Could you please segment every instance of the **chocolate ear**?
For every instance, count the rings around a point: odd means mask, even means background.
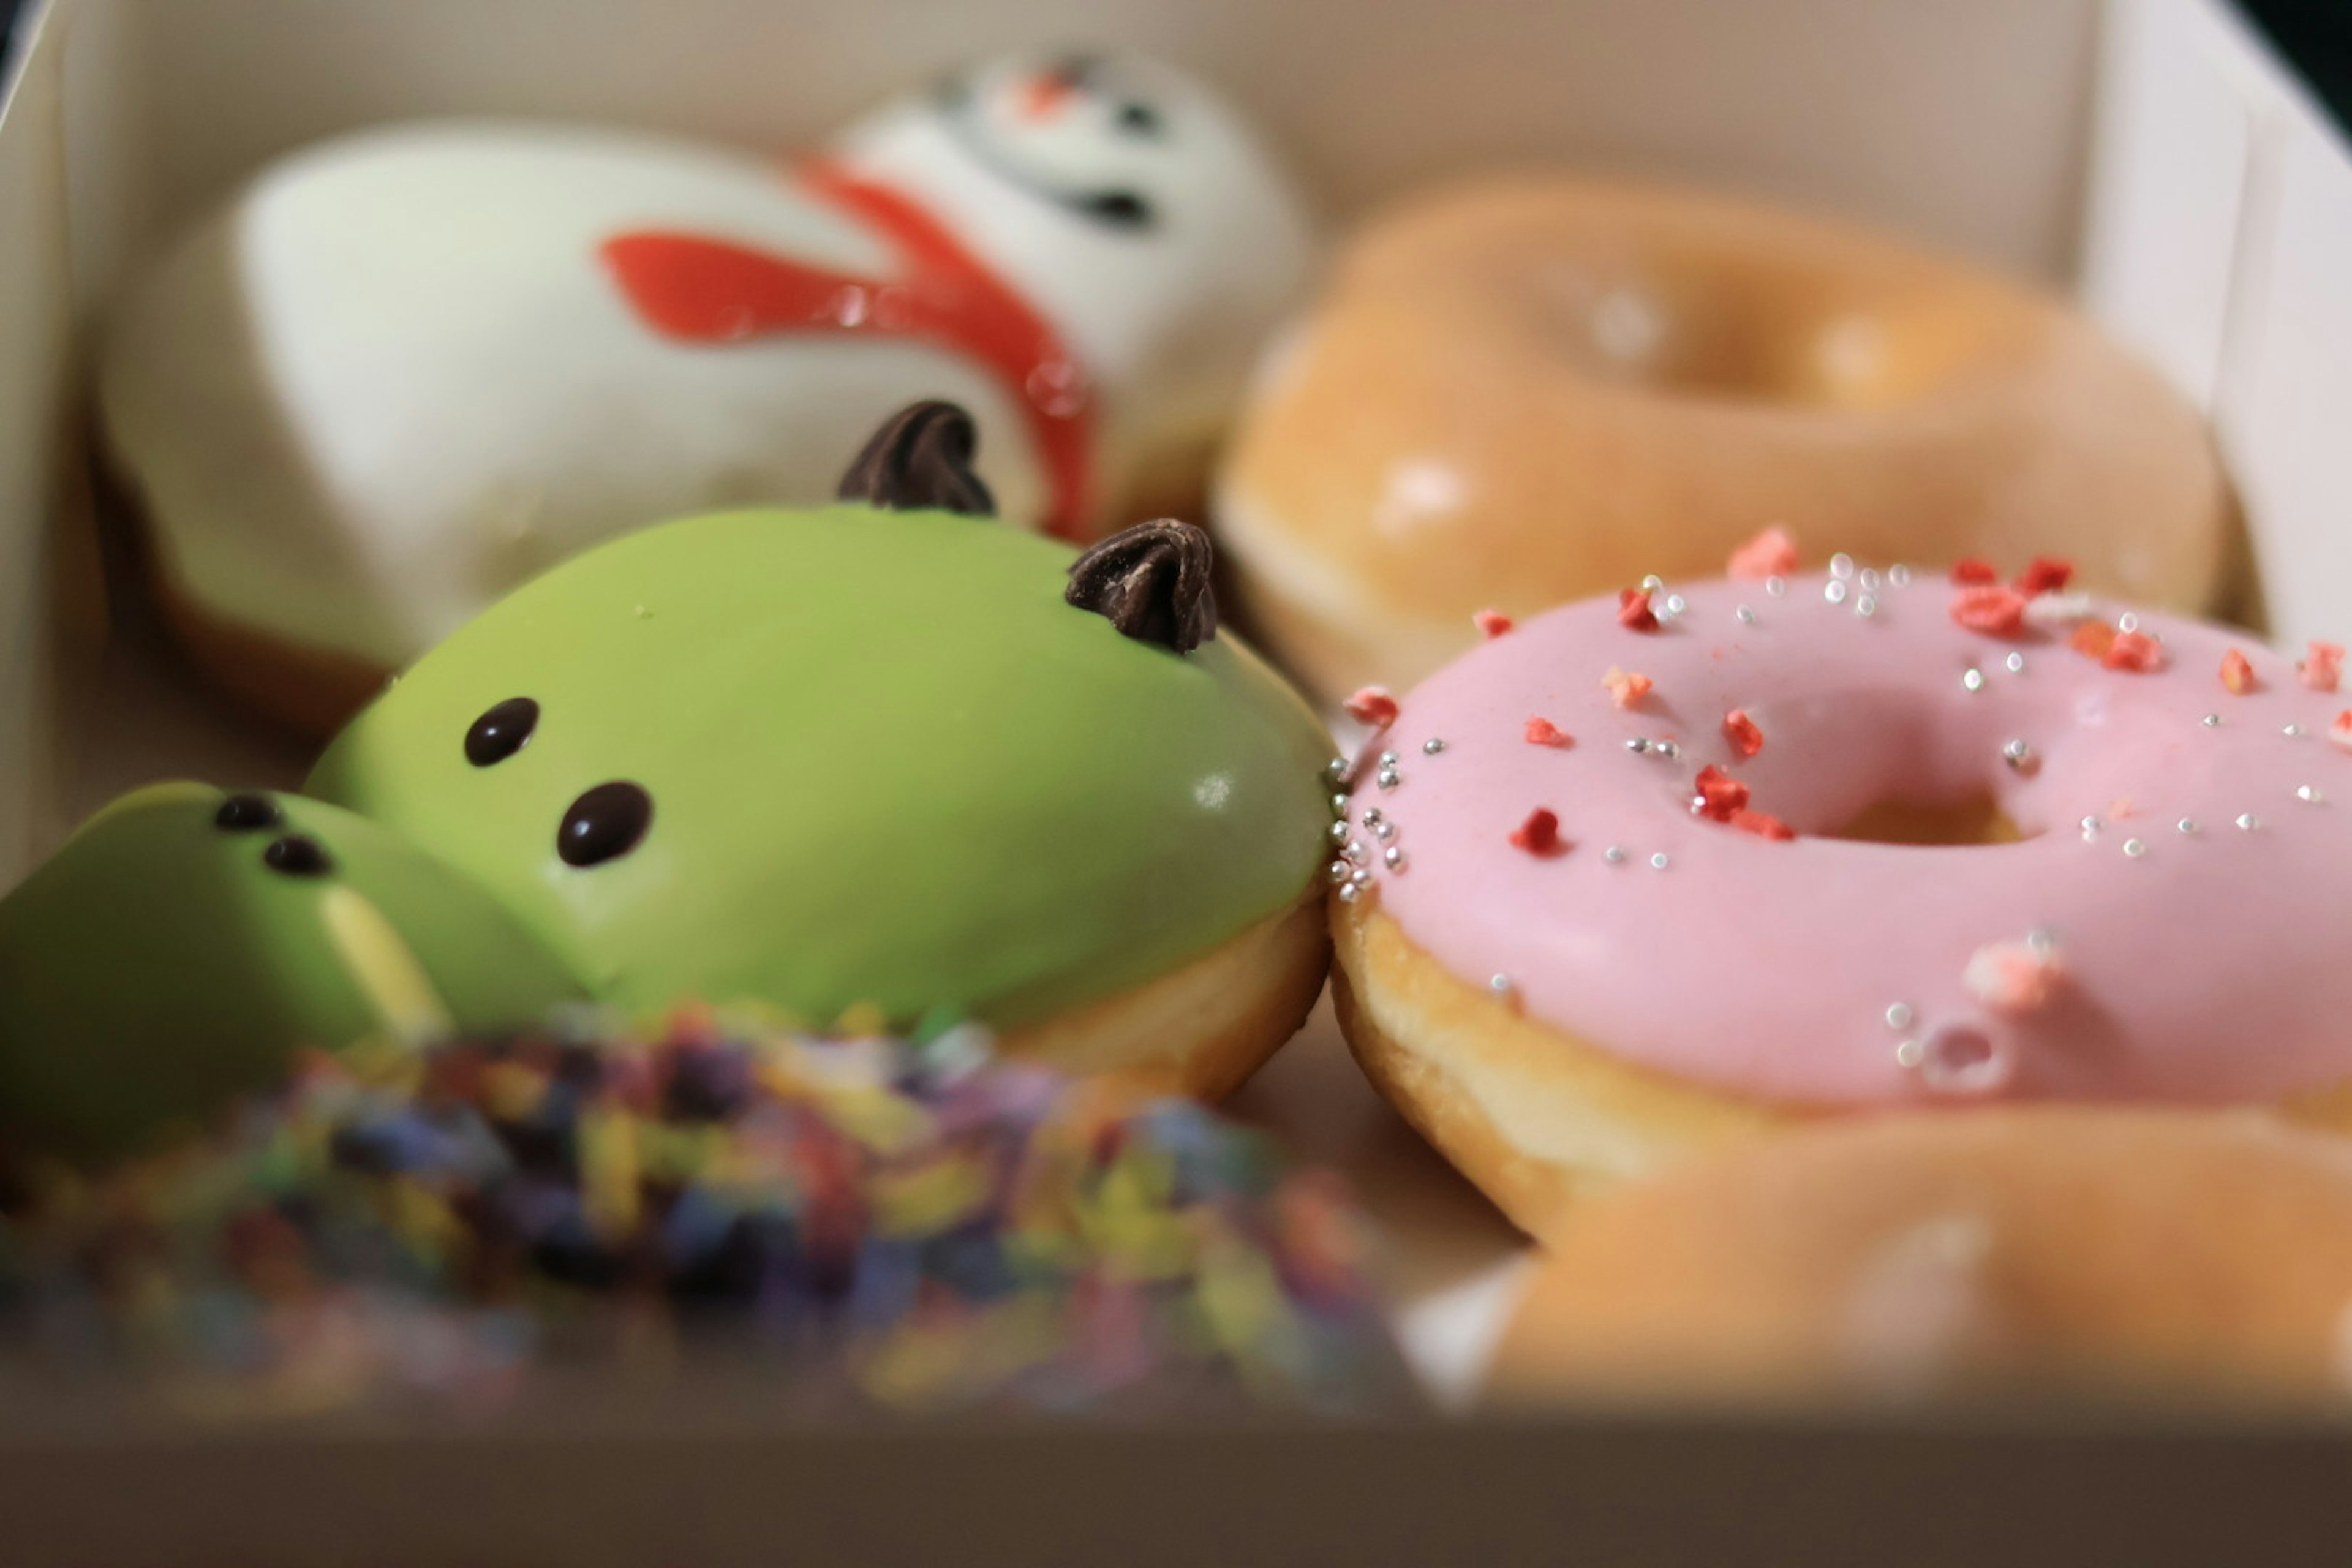
[[[871,438],[843,478],[837,492],[839,499],[891,510],[941,510],[978,517],[995,516],[993,497],[972,468],[977,433],[970,415],[951,402],[929,400],[913,404],[896,415]]]
[[[1135,524],[1090,548],[1070,566],[1066,602],[1104,616],[1127,637],[1162,644],[1181,655],[1216,636],[1217,612],[1211,579],[1213,551],[1209,538],[1200,528],[1171,519]]]

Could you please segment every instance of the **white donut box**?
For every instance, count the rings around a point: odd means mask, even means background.
[[[1023,43],[1136,46],[1191,68],[1240,101],[1335,218],[1445,174],[1539,160],[1700,179],[1873,220],[2075,292],[2211,415],[2249,515],[2273,630],[2284,642],[2352,632],[2352,147],[2258,34],[2217,0],[57,0],[32,6],[0,108],[0,889],[14,882],[98,801],[155,776],[295,783],[305,756],[240,727],[149,656],[108,644],[89,597],[84,348],[93,310],[166,234],[277,153],[368,122],[461,111],[582,119],[791,149],[927,74]],[[2211,1428],[2192,1419],[2024,1413],[1958,1425],[1845,1411],[1780,1421],[1603,1414],[1507,1426],[1464,1416],[1389,1427],[980,1428],[829,1432],[783,1426],[740,1400],[673,1389],[611,1392],[450,1429],[384,1425],[187,1429],[0,1395],[0,1563],[1433,1562],[1901,1563],[2343,1561],[2352,1441],[2326,1426]],[[1311,1156],[1344,1166],[1396,1238],[1407,1349],[1442,1406],[1469,1389],[1517,1283],[1517,1239],[1361,1085],[1325,1011],[1236,1103]]]

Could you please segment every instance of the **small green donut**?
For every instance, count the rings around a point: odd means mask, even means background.
[[[177,783],[154,785],[114,801],[0,903],[0,1124],[16,1145],[83,1157],[119,1153],[271,1080],[302,1047],[336,1049],[370,1037],[404,1041],[523,1027],[583,992],[558,960],[484,891],[383,828],[335,807],[286,795]]]
[[[1244,645],[1214,630],[1205,539],[1176,523],[1134,531],[1074,584],[1070,547],[951,511],[847,504],[813,510],[748,510],[688,519],[623,538],[556,567],[480,616],[423,658],[332,743],[305,787],[387,826],[480,882],[585,980],[600,999],[646,1008],[683,996],[767,1003],[816,1024],[866,1006],[898,1026],[947,1012],[1011,1027],[1121,992],[1200,957],[1306,897],[1328,854],[1329,736],[1303,701]]]

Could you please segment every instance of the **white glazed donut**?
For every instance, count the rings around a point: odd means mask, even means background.
[[[998,62],[877,113],[803,167],[638,133],[516,124],[427,123],[362,132],[281,160],[175,249],[114,316],[97,385],[107,447],[148,521],[164,603],[199,656],[248,696],[310,728],[329,728],[383,679],[512,585],[602,538],[669,515],[735,503],[826,500],[843,452],[907,402],[943,396],[972,410],[982,430],[981,468],[1006,518],[1081,538],[1101,531],[1138,493],[1194,479],[1265,329],[1304,278],[1311,240],[1299,203],[1230,112],[1184,78],[1145,61],[1027,57]]]

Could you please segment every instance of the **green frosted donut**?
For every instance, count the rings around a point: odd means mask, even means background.
[[[685,520],[622,539],[555,568],[482,615],[423,658],[332,743],[306,788],[388,826],[477,879],[607,999],[642,1007],[685,996],[769,1002],[819,1023],[863,1003],[897,1024],[943,1010],[1013,1026],[1119,992],[1205,953],[1305,896],[1326,854],[1328,735],[1291,689],[1229,634],[1194,642],[1213,625],[1204,542],[1176,524],[1100,563],[1095,611],[1067,601],[1069,547],[960,514],[847,504],[814,511],[747,510]]]
[[[0,904],[0,1123],[17,1144],[82,1155],[117,1152],[176,1120],[205,1115],[238,1091],[269,1082],[302,1046],[340,1048],[366,1037],[409,1039],[520,1027],[582,992],[557,960],[488,895],[382,828],[335,807],[296,797],[181,783],[150,786],[108,806]]]

